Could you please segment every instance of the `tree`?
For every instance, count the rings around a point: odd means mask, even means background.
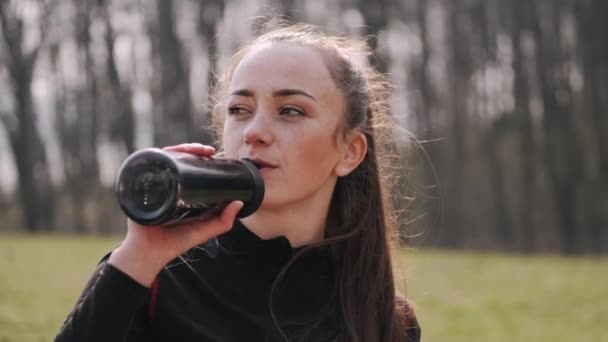
[[[39,52],[46,38],[49,28],[49,20],[54,3],[39,1],[30,4],[35,6],[41,11],[37,26],[27,24],[17,12],[17,7],[25,4],[4,0],[0,0],[0,24],[2,32],[2,38],[5,52],[2,56],[8,66],[15,107],[13,116],[1,116],[2,121],[7,129],[10,143],[19,176],[19,196],[24,224],[26,229],[33,232],[51,229],[54,223],[54,208],[53,189],[49,176],[47,155],[39,132],[37,128],[31,88],[34,70]],[[29,49],[24,43],[27,30],[37,30],[40,38],[38,44]]]
[[[562,242],[562,252],[569,254],[574,253],[578,247],[578,240],[576,216],[576,187],[582,176],[579,140],[572,117],[573,102],[572,93],[567,81],[563,66],[564,59],[563,52],[560,48],[559,36],[560,28],[561,3],[548,2],[536,3],[533,11],[540,20],[535,20],[532,29],[537,47],[537,71],[544,108],[543,113],[543,126],[545,138],[544,149],[544,156],[556,205]]]
[[[109,5],[107,0],[99,0],[96,8],[99,12],[99,15],[105,26],[104,40],[106,52],[106,58],[105,65],[106,71],[104,80],[108,85],[108,91],[100,95],[107,103],[106,108],[110,110],[108,121],[110,129],[109,135],[112,141],[116,142],[124,147],[125,151],[129,154],[135,151],[135,115],[132,103],[132,92],[129,84],[125,82],[120,78],[115,58],[115,46],[116,34],[110,19]]]
[[[157,0],[155,8],[156,20],[150,23],[150,34],[152,38],[154,60],[153,65],[157,74],[152,91],[154,101],[154,144],[159,147],[185,141],[189,142],[198,141],[198,131],[192,123],[192,114],[190,90],[189,62],[183,51],[183,47],[175,30],[174,9],[176,2],[161,0]]]
[[[597,169],[590,183],[590,191],[585,194],[588,212],[587,222],[590,232],[591,249],[596,252],[605,252],[608,221],[606,215],[608,203],[608,117],[605,112],[608,107],[608,96],[605,91],[608,87],[608,34],[608,23],[603,16],[608,9],[608,2],[599,0],[583,0],[576,3],[577,30],[582,62],[584,110],[590,113],[591,122],[588,129],[594,138],[595,147],[588,150],[596,151],[594,160],[596,161]]]
[[[521,228],[524,233],[523,250],[530,253],[533,249],[536,239],[536,231],[533,220],[533,214],[535,210],[536,186],[536,177],[537,173],[536,164],[536,145],[534,139],[533,125],[529,105],[529,89],[526,71],[530,69],[526,67],[527,56],[524,52],[522,38],[529,30],[529,26],[532,20],[529,2],[513,1],[510,8],[505,8],[505,12],[510,14],[509,30],[512,40],[513,52],[513,68],[514,78],[513,91],[515,104],[512,114],[517,122],[519,131],[521,135],[520,146],[520,154],[522,158],[521,187],[519,202],[521,215]]]
[[[91,15],[93,14],[88,2],[74,1],[75,14],[73,17],[76,48],[73,67],[78,71],[83,81],[71,87],[63,82],[56,82],[56,88],[60,96],[56,96],[57,106],[57,122],[60,144],[62,152],[65,181],[64,185],[71,200],[73,223],[76,231],[85,232],[87,225],[84,206],[91,195],[99,185],[99,171],[97,161],[98,115],[98,84],[95,73],[95,66],[93,61],[90,31]],[[52,57],[55,62],[57,75],[63,72],[57,64],[56,59],[57,47]],[[67,102],[72,102],[74,106],[67,106]]]
[[[202,36],[207,48],[207,53],[209,61],[209,65],[207,75],[208,84],[207,91],[208,89],[207,104],[211,103],[210,92],[214,87],[214,73],[217,72],[217,58],[218,52],[216,38],[216,22],[223,16],[224,10],[224,1],[218,0],[212,0],[199,3],[198,34]],[[208,144],[212,142],[211,136],[213,132],[208,131],[211,125],[211,117],[209,112],[205,111],[204,116],[204,127],[207,128],[207,131],[203,131],[202,142]]]
[[[470,19],[467,15],[466,6],[463,2],[456,1],[450,2],[448,24],[450,48],[449,65],[448,69],[450,74],[449,85],[451,95],[449,99],[451,119],[449,117],[449,139],[451,148],[446,159],[451,170],[443,170],[446,176],[448,201],[446,205],[446,218],[450,223],[451,234],[449,234],[447,244],[452,247],[460,246],[463,240],[462,232],[466,224],[463,213],[464,185],[464,169],[468,156],[466,145],[468,108],[467,103],[470,76],[472,72],[472,62],[467,38],[472,34]]]
[[[365,35],[369,37],[369,42],[373,51],[375,51],[377,56],[370,61],[374,65],[378,68],[378,70],[384,73],[388,72],[388,64],[385,56],[381,56],[378,52],[378,40],[377,36],[381,31],[386,29],[387,24],[387,20],[389,17],[391,2],[388,0],[380,0],[374,1],[358,0],[357,5],[363,15],[365,23],[365,27],[364,31]]]
[[[501,112],[498,119],[494,120],[491,125],[484,129],[483,136],[481,143],[490,172],[488,176],[492,193],[492,202],[494,211],[490,221],[494,227],[496,237],[503,246],[512,246],[514,241],[510,213],[506,193],[505,177],[504,168],[499,147],[508,130],[511,118],[507,113]],[[468,48],[475,51],[473,59],[475,64],[480,66],[481,73],[490,66],[498,64],[496,42],[498,34],[498,24],[495,18],[498,10],[495,2],[487,1],[476,1],[471,11],[471,19],[476,30],[473,36],[477,38],[477,50],[473,45]],[[481,80],[483,92],[479,99],[480,107],[484,109],[480,116],[490,114],[490,105],[493,100],[487,93],[489,88],[485,77]]]
[[[436,99],[428,73],[431,53],[428,32],[429,21],[428,18],[428,2],[425,0],[417,0],[416,6],[416,10],[421,46],[421,52],[420,63],[412,68],[411,72],[415,78],[417,87],[420,94],[416,111],[417,115],[417,135],[424,140],[431,137],[433,108],[436,104]]]

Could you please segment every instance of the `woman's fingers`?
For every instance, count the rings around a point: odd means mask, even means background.
[[[165,150],[179,152],[189,153],[201,156],[212,156],[215,152],[215,148],[211,146],[205,145],[198,143],[185,143],[183,144],[169,146],[162,148]]]
[[[148,255],[147,259],[156,259],[161,260],[165,264],[176,257],[190,249],[228,231],[233,225],[237,214],[244,204],[242,201],[233,201],[227,205],[219,215],[212,218],[201,221],[196,220],[182,223],[176,223],[170,227],[156,226],[149,226],[145,227],[131,221],[129,221],[130,232],[127,237],[130,246],[140,251],[137,255]]]
[[[207,240],[227,231],[233,226],[236,216],[240,210],[245,204],[241,201],[233,201],[227,205],[219,216],[215,217],[207,222],[204,226],[200,225],[198,228],[202,235],[204,240]]]
[[[187,238],[193,246],[197,245],[206,241],[229,230],[232,226],[236,218],[236,216],[244,204],[242,201],[233,201],[226,206],[220,215],[208,220],[202,221],[196,221],[189,223],[182,227],[176,228],[179,229],[187,230]]]

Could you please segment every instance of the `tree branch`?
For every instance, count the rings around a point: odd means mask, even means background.
[[[14,139],[17,129],[16,124],[17,124],[15,119],[12,115],[7,112],[3,111],[0,111],[0,123],[4,126],[6,131],[9,135],[9,139]]]
[[[8,17],[7,13],[8,0],[0,0],[0,24],[4,45],[6,45],[6,50],[9,53],[2,59],[6,59],[6,63],[9,67],[9,71],[14,68],[14,63],[16,58],[15,53],[15,43],[13,40],[13,36],[19,36],[18,39],[20,39],[19,33],[11,34],[10,26],[8,22]],[[2,54],[3,56],[6,54]]]
[[[47,1],[43,0],[39,0],[39,4],[41,8],[40,27],[40,38],[38,46],[36,47],[25,57],[28,64],[26,65],[33,65],[41,48],[46,41],[50,30],[49,28],[51,19],[54,11],[57,6],[58,0],[51,0]]]

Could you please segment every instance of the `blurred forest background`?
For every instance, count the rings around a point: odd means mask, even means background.
[[[401,153],[408,155],[401,159],[401,226],[410,245],[455,248],[503,250],[527,252],[608,253],[608,112],[608,2],[603,0],[376,0],[258,0],[154,1],[120,0],[0,0],[0,231],[88,233],[100,234],[125,231],[124,217],[116,204],[112,187],[116,171],[126,155],[139,148],[186,142],[211,143],[205,106],[212,73],[219,71],[238,46],[254,37],[258,16],[283,15],[298,21],[326,27],[329,31],[359,37],[368,36],[378,56],[372,61],[396,83],[392,106],[396,121],[407,133],[397,140]]]

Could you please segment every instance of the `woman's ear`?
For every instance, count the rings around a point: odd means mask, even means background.
[[[354,131],[347,134],[343,142],[340,159],[334,169],[334,173],[339,177],[345,176],[352,172],[363,160],[367,152],[367,140],[364,134],[358,131]]]

